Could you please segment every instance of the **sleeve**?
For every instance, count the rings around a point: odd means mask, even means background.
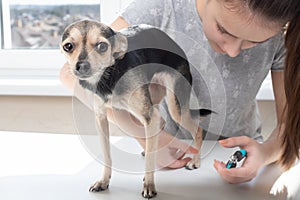
[[[125,8],[120,14],[120,16],[124,18],[129,25],[143,24],[147,24],[158,27],[161,27],[165,18],[166,15],[167,17],[171,9],[167,9],[170,3],[170,1],[155,0],[135,0]]]
[[[271,71],[280,71],[284,70],[285,61],[286,53],[286,49],[284,43],[284,39],[283,35],[280,34],[279,44],[278,46],[278,50],[276,54],[275,53],[274,61],[271,67]]]

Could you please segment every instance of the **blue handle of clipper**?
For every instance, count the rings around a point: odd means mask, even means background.
[[[243,157],[246,157],[247,155],[247,154],[246,150],[242,149],[240,150],[239,150],[242,154]]]
[[[242,149],[237,151],[230,157],[230,158],[227,163],[226,166],[227,169],[235,168],[237,165],[237,163],[244,159],[247,155],[247,154],[246,150]]]

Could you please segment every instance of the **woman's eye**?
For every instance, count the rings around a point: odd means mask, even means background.
[[[96,45],[96,50],[101,53],[106,52],[108,48],[108,44],[104,42],[101,42]]]
[[[218,25],[217,26],[218,31],[222,34],[226,34],[227,33],[223,28]]]
[[[68,53],[72,52],[73,48],[74,50],[74,45],[71,43],[66,43],[63,47],[64,51],[68,52]]]

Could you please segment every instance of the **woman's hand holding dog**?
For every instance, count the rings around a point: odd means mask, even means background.
[[[159,137],[158,149],[157,156],[157,163],[158,167],[165,168],[170,168],[175,169],[185,167],[187,164],[192,158],[188,157],[183,157],[187,154],[197,154],[198,150],[192,146],[180,140],[175,137],[164,131],[161,131]],[[145,147],[145,139],[139,139],[139,143],[141,144],[144,149]]]

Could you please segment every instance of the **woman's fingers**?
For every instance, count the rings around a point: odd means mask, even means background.
[[[237,137],[233,137],[222,140],[219,141],[219,142],[222,146],[226,148],[239,147],[243,148],[248,145],[249,145],[250,141],[251,143],[251,138],[250,138],[246,136],[241,136]]]
[[[189,157],[185,157],[187,158],[179,159],[175,159],[174,162],[170,163],[167,167],[166,165],[165,167],[173,169],[176,169],[181,168],[186,166],[186,164],[192,159]]]

